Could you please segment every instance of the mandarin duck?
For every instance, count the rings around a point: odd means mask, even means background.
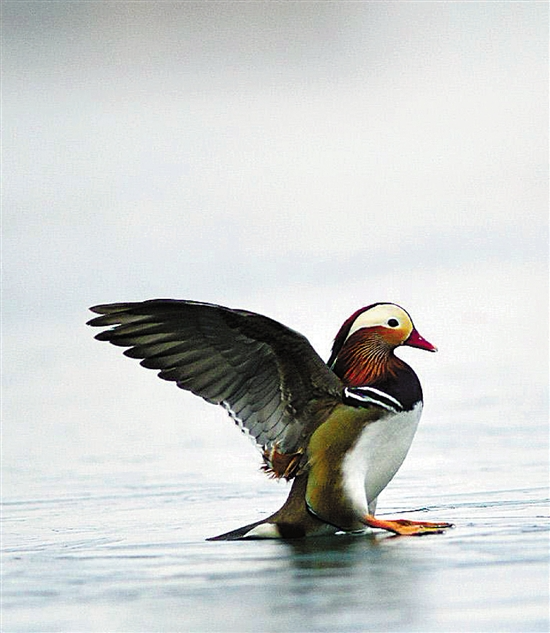
[[[421,385],[413,369],[393,353],[401,344],[434,352],[436,348],[417,332],[407,311],[393,303],[377,303],[358,310],[346,320],[336,336],[329,361],[324,363],[304,336],[274,320],[252,312],[193,301],[156,299],[142,302],[99,305],[90,309],[100,315],[89,321],[89,325],[110,328],[99,333],[95,338],[126,348],[124,355],[141,360],[141,366],[159,371],[159,377],[224,408],[239,427],[253,438],[263,453],[263,468],[270,476],[293,481],[289,495],[282,507],[269,517],[209,540],[229,540],[245,538],[291,538],[378,528],[399,535],[419,535],[442,532],[452,524],[375,518],[377,499],[402,464],[413,440],[423,406]]]

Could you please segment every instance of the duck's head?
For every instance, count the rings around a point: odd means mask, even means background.
[[[391,370],[392,359],[396,359],[392,352],[398,347],[404,345],[434,352],[438,349],[421,336],[416,329],[409,314],[401,307],[392,303],[377,303],[358,310],[346,320],[335,338],[328,365],[343,379],[353,368],[354,375],[358,373],[359,364],[365,369],[361,373],[372,375],[378,374],[386,369]]]

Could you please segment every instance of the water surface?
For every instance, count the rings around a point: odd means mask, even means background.
[[[35,474],[34,495],[28,480],[23,485],[25,464],[8,469],[7,478],[21,477],[21,492],[7,499],[4,508],[4,561],[3,614],[5,631],[164,631],[519,631],[548,631],[548,502],[544,476],[546,468],[543,429],[524,457],[524,477],[518,467],[518,444],[531,442],[533,429],[518,427],[513,432],[514,476],[505,460],[497,467],[472,458],[472,452],[488,443],[501,456],[510,450],[508,434],[494,434],[486,427],[454,449],[451,458],[445,460],[448,439],[442,429],[428,424],[417,436],[419,445],[381,499],[379,515],[451,521],[457,526],[443,535],[399,539],[382,533],[357,536],[345,535],[293,541],[206,542],[204,538],[253,520],[276,508],[285,496],[285,486],[264,480],[247,461],[238,472],[239,459],[250,456],[246,442],[219,468],[223,454],[206,445],[198,449],[201,466],[178,472],[175,464],[190,449],[180,446],[165,447],[165,462],[150,454],[129,457],[122,452],[69,467],[58,473],[45,467]]]

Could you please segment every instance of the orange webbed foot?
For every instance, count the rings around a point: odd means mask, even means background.
[[[369,527],[383,529],[392,532],[397,535],[417,536],[429,534],[443,533],[446,529],[453,528],[453,524],[445,522],[428,522],[407,520],[403,519],[395,520],[384,520],[378,519],[371,515],[367,515],[363,518],[363,522]]]

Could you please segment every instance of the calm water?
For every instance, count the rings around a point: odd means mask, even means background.
[[[469,404],[469,419],[457,433],[452,416],[438,423],[428,417],[402,470],[380,500],[380,514],[452,521],[457,527],[443,535],[418,538],[395,538],[385,535],[339,536],[292,542],[205,542],[204,538],[251,521],[276,508],[286,493],[284,485],[265,480],[255,471],[254,452],[212,407],[196,405],[207,416],[206,440],[176,438],[157,429],[164,446],[135,453],[131,438],[121,437],[102,454],[85,452],[76,460],[61,449],[58,457],[30,468],[24,462],[6,467],[5,476],[10,492],[4,507],[4,550],[3,631],[129,631],[133,632],[214,631],[548,631],[548,518],[546,426],[541,413],[525,412],[515,426],[499,427],[500,410],[491,403]],[[221,453],[215,438],[229,442],[228,453]]]

